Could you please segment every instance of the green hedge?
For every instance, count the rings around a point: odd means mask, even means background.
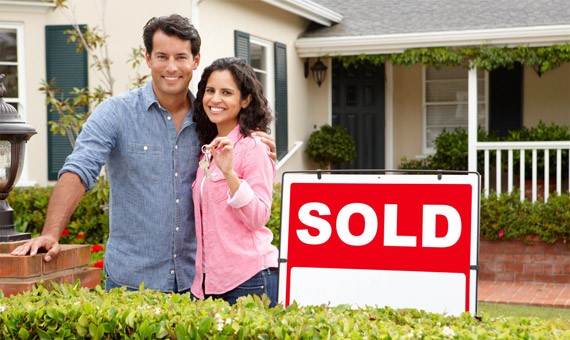
[[[116,289],[108,293],[98,287],[92,291],[67,284],[55,285],[49,289],[41,285],[26,293],[6,298],[0,293],[0,338],[7,339],[201,339],[205,338],[232,339],[404,339],[412,338],[423,339],[548,339],[570,339],[570,322],[561,318],[547,320],[531,317],[491,317],[482,313],[476,317],[467,312],[458,317],[426,312],[414,309],[399,309],[370,307],[352,308],[347,305],[332,307],[327,305],[309,306],[268,307],[268,300],[253,296],[241,298],[232,307],[222,300],[191,301],[189,295],[167,294],[142,289],[134,292]]]
[[[570,196],[567,192],[559,196],[555,193],[550,195],[547,203],[539,200],[534,203],[526,200],[521,202],[519,192],[514,190],[511,194],[503,193],[501,195],[491,192],[488,198],[482,197],[480,208],[480,235],[488,240],[507,239],[523,239],[529,236],[536,236],[544,241],[553,243],[559,241],[570,243]],[[86,194],[72,218],[68,226],[69,234],[61,239],[61,243],[72,243],[105,244],[108,234],[108,216],[107,211],[108,189],[104,183],[99,183],[94,190]],[[41,232],[47,208],[47,204],[52,187],[32,187],[30,188],[15,188],[7,199],[15,212],[15,219],[16,229],[21,232],[29,232],[35,236]],[[280,234],[281,187],[278,183],[274,188],[274,197],[271,216],[267,226],[271,229],[274,235],[273,244],[279,248]]]

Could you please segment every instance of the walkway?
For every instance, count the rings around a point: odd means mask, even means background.
[[[570,308],[570,284],[563,284],[523,282],[484,281],[479,281],[478,288],[478,301],[482,302],[503,303],[529,305],[562,308]]]

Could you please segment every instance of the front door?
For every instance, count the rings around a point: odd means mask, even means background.
[[[333,59],[332,84],[332,124],[344,126],[355,140],[357,155],[353,162],[337,165],[338,169],[384,169],[385,143],[385,135],[384,124],[385,116],[384,65],[379,66],[369,65],[360,65],[356,67],[346,68],[339,62]]]

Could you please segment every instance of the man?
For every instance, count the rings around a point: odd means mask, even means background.
[[[195,275],[196,240],[191,186],[195,178],[200,152],[200,145],[191,115],[193,96],[188,89],[194,70],[199,66],[201,38],[187,18],[176,14],[150,19],[144,27],[143,38],[146,50],[146,62],[151,71],[152,81],[143,87],[106,100],[99,105],[89,118],[77,139],[75,148],[60,171],[58,180],[51,197],[42,234],[15,249],[11,255],[36,255],[39,249],[45,249],[44,261],[50,261],[60,253],[59,237],[85,192],[91,190],[104,163],[110,184],[110,232],[106,247],[105,264],[106,290],[121,286],[136,290],[143,281],[146,288],[167,292],[185,292],[189,290]],[[274,150],[273,140],[264,134],[268,145]]]

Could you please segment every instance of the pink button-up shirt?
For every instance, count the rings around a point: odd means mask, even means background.
[[[203,169],[198,169],[196,179],[193,185],[193,195],[195,214],[197,239],[196,274],[191,290],[193,294],[199,298],[203,298],[205,294],[220,294],[230,291],[249,279],[263,269],[278,266],[278,249],[271,244],[274,235],[265,225],[269,219],[271,210],[273,183],[276,174],[275,163],[267,156],[268,148],[258,137],[245,137],[240,133],[239,125],[227,136],[234,142],[234,168],[242,183],[232,198],[223,174],[212,159],[209,169],[212,178],[208,180]],[[201,287],[205,272],[205,293]]]

